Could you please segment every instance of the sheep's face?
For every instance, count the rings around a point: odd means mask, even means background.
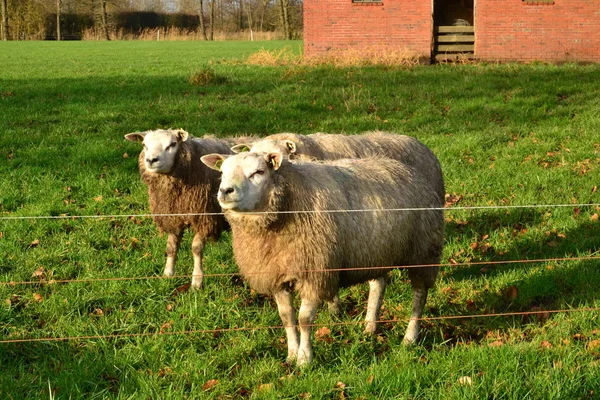
[[[203,163],[212,168],[223,172],[218,194],[218,202],[224,210],[245,212],[254,211],[263,211],[265,200],[272,183],[272,174],[281,164],[282,155],[278,153],[267,154],[246,152],[231,156],[226,156],[213,154],[202,157]]]
[[[181,142],[188,140],[189,134],[182,130],[157,130],[125,135],[125,138],[131,141],[143,142],[144,151],[144,163],[146,171],[153,173],[168,174],[171,172],[177,156]]]

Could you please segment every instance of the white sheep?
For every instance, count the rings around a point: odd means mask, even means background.
[[[192,138],[185,130],[158,130],[125,134],[126,139],[133,142],[142,142],[144,150],[139,155],[138,163],[141,176],[148,188],[149,204],[152,214],[179,214],[166,216],[153,216],[154,221],[160,231],[168,234],[166,253],[165,276],[174,276],[177,254],[185,228],[191,228],[194,232],[192,247],[194,266],[191,284],[193,288],[200,288],[203,280],[202,257],[203,249],[207,239],[216,239],[228,225],[222,215],[184,215],[203,213],[222,213],[216,198],[219,181],[219,174],[200,163],[200,156],[216,152],[227,154],[231,153],[230,148],[236,141],[211,138]]]
[[[428,176],[438,165],[429,165],[427,172],[388,158],[373,158],[324,162],[290,162],[279,153],[247,153],[231,156],[214,154],[201,157],[205,164],[223,173],[217,198],[232,228],[234,256],[241,273],[255,291],[274,296],[287,335],[288,351],[287,360],[304,366],[313,359],[310,333],[317,309],[324,301],[330,301],[337,295],[339,288],[369,281],[370,288],[366,318],[366,332],[375,332],[389,267],[439,263],[443,245],[443,203]],[[407,269],[413,288],[413,303],[411,317],[404,339],[404,343],[415,343],[419,334],[421,317],[429,289],[434,283],[439,268],[431,266]],[[298,292],[301,299],[299,314],[299,337],[292,297],[294,291]],[[382,209],[434,208],[422,211],[382,211]],[[349,210],[372,210],[365,212]]]

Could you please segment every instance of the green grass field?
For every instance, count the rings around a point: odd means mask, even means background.
[[[387,320],[376,339],[363,337],[361,324],[366,300],[366,285],[342,291],[344,315],[336,320],[325,311],[318,315],[320,333],[315,340],[315,362],[303,371],[285,365],[286,348],[283,329],[265,329],[280,323],[273,301],[251,292],[237,276],[206,277],[203,291],[182,291],[189,277],[170,279],[109,280],[103,278],[161,277],[166,237],[160,237],[149,218],[117,216],[148,213],[146,192],[136,170],[137,146],[122,139],[127,132],[159,128],[183,128],[195,135],[215,135],[332,132],[354,133],[378,129],[416,136],[437,154],[443,166],[447,190],[459,206],[600,204],[600,65],[444,65],[407,68],[374,67],[356,68],[248,65],[243,59],[260,49],[301,51],[301,42],[96,42],[0,42],[0,219],[0,398],[12,399],[179,399],[184,398],[397,399],[580,399],[600,397],[600,312],[581,310],[600,307],[600,259],[580,259],[600,256],[600,207],[584,206],[465,210],[448,208],[444,262],[460,265],[444,267],[426,308],[427,318],[568,309],[572,312],[425,321],[420,344],[406,349],[401,342],[410,308],[410,287],[405,274],[396,270],[387,291],[382,318]],[[208,274],[236,273],[228,234],[205,250],[205,269]],[[190,237],[186,237],[176,273],[191,274]],[[5,219],[9,217],[100,215],[95,219]],[[6,340],[95,336],[96,338],[10,343]],[[547,261],[505,264],[492,262],[526,259]],[[50,280],[84,280],[49,284]]]

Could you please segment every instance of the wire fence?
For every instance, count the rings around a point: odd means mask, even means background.
[[[104,335],[90,335],[55,337],[8,339],[0,339],[0,344],[36,342],[53,342],[79,340],[107,340],[120,338],[172,336],[177,335],[214,334],[220,333],[283,329],[282,325],[267,326],[239,327],[177,331],[168,331],[114,334]],[[544,208],[560,208],[571,207],[575,208],[590,207],[600,208],[600,203],[581,203],[577,204],[540,204],[516,205],[460,206],[421,208],[370,209],[350,210],[320,210],[264,212],[247,213],[252,215],[275,214],[353,213],[368,212],[441,211],[459,211],[478,210]],[[459,267],[541,263],[572,261],[585,261],[600,260],[600,256],[592,256],[536,259],[467,262],[459,263],[455,262],[445,263],[398,266],[385,266],[306,271],[310,272],[332,272],[356,270],[412,268],[439,267],[447,267],[454,268]],[[155,214],[123,214],[101,215],[11,216],[0,216],[0,221],[75,219],[151,218],[160,217],[197,216],[220,216],[226,213],[217,213]],[[41,276],[38,280],[20,281],[0,281],[0,286],[33,285],[67,283],[90,283],[112,281],[152,280],[165,279],[191,278],[191,275],[163,276],[152,276],[90,278],[86,279],[47,279]],[[600,311],[600,307],[581,307],[581,308],[494,313],[424,317],[419,320],[426,321],[447,320],[520,316],[583,312],[595,312]],[[326,324],[311,324],[315,327],[326,326],[341,326],[362,324],[362,321],[350,321],[348,322],[333,322]],[[231,277],[241,275],[238,273],[203,273],[204,278],[213,277]],[[408,317],[403,319],[381,320],[378,323],[397,323],[410,320]]]
[[[149,337],[203,334],[218,334],[234,332],[241,332],[284,329],[285,325],[273,325],[271,326],[237,327],[175,331],[162,330],[155,332],[125,333],[101,335],[88,335],[56,337],[31,338],[11,339],[0,339],[0,344],[36,342],[51,342],[81,340],[106,340],[122,338]],[[428,321],[435,321],[457,319],[467,319],[500,317],[505,318],[513,316],[530,316],[534,315],[545,316],[552,314],[565,313],[592,312],[600,311],[600,307],[530,311],[498,313],[493,313],[462,315],[441,316],[416,318],[413,320]],[[359,325],[365,323],[362,321],[349,321],[345,322],[332,322],[325,324],[309,324],[310,327],[320,327],[343,326]],[[383,324],[394,324],[411,320],[410,318],[379,320],[376,323]]]
[[[399,208],[346,209],[316,210],[265,211],[263,212],[244,212],[245,215],[263,215],[286,214],[310,214],[343,213],[392,212],[415,211],[455,211],[486,210],[499,209],[497,210],[543,208],[570,208],[593,207],[600,208],[600,203],[576,203],[574,204],[539,204],[517,205],[503,205],[469,206],[429,207]],[[59,215],[21,216],[0,216],[0,221],[23,220],[41,220],[64,219],[100,219],[123,218],[144,218],[167,217],[208,216],[223,216],[227,214],[223,212],[206,212],[202,213],[182,213],[154,214],[150,213],[138,214],[119,214],[85,215],[67,215],[63,214]]]

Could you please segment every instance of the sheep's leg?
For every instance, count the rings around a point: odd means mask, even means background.
[[[386,279],[383,277],[382,277],[369,281],[369,292],[366,316],[366,324],[364,332],[367,334],[374,334],[377,329],[377,322],[379,318],[381,307],[386,286]]]
[[[340,297],[336,295],[332,301],[327,302],[328,308],[329,313],[334,316],[340,316],[341,314],[341,303],[339,298]]]
[[[278,307],[279,314],[286,331],[288,349],[287,362],[291,364],[296,360],[298,355],[299,339],[297,328],[297,325],[293,303],[293,298],[292,293],[286,291],[276,292],[274,296]]]
[[[313,355],[311,340],[311,335],[312,325],[314,322],[317,310],[321,306],[322,302],[319,300],[314,300],[302,299],[299,314],[300,340],[300,344],[298,352],[297,366],[303,366],[308,364],[312,361]]]
[[[412,311],[408,326],[403,341],[404,345],[411,345],[417,342],[420,330],[420,322],[427,299],[428,289],[423,285],[413,286],[413,300]]]
[[[178,252],[183,234],[183,232],[180,232],[176,234],[170,233],[168,234],[166,252],[166,263],[164,271],[164,276],[173,276],[175,271],[175,265],[177,257],[177,252]]]
[[[194,262],[194,266],[191,285],[193,289],[198,289],[202,287],[203,281],[202,256],[204,246],[204,242],[200,234],[196,233],[193,239],[192,246],[192,250]]]

